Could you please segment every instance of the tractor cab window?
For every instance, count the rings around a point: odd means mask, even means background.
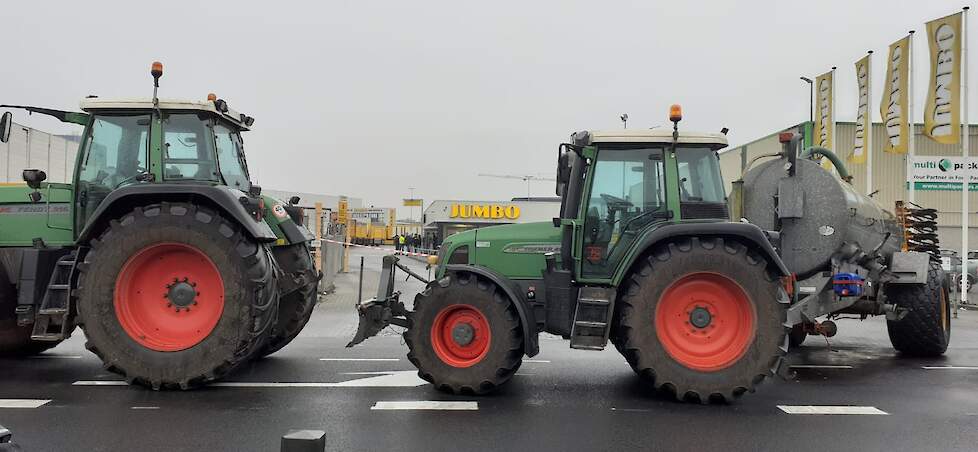
[[[708,148],[688,148],[682,147],[676,151],[680,184],[680,202],[689,202],[726,203],[725,194],[719,168],[719,162],[714,151]]]
[[[631,148],[627,149],[599,148],[596,162],[593,166],[592,185],[587,203],[583,242],[583,272],[585,276],[607,276],[612,272],[631,243],[646,225],[664,217],[656,214],[665,211],[664,165],[662,148]]]
[[[126,185],[138,182],[138,176],[147,172],[147,154],[150,125],[150,115],[127,116],[95,115],[84,139],[77,181],[78,228],[83,227],[88,218],[111,191]]]
[[[218,168],[213,149],[214,143],[211,138],[210,119],[205,115],[187,113],[164,115],[163,126],[164,135],[163,142],[163,151],[164,179],[168,181],[218,181]]]
[[[220,173],[227,186],[243,191],[248,191],[250,185],[241,137],[238,132],[218,123],[214,128],[216,147]]]

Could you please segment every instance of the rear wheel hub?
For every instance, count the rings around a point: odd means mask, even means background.
[[[184,278],[184,281],[180,281],[167,286],[168,290],[165,296],[172,304],[178,308],[186,308],[196,303],[195,299],[197,294],[195,287],[196,284],[187,282],[189,278]]]
[[[460,304],[448,306],[441,310],[436,316],[431,329],[431,341],[436,355],[445,363],[453,367],[465,368],[470,367],[482,361],[489,351],[491,339],[491,332],[489,324],[482,312],[473,306]]]

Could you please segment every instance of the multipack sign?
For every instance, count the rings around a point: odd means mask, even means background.
[[[911,170],[906,183],[914,183],[914,190],[927,190],[960,191],[965,179],[969,184],[969,191],[978,191],[978,157],[951,157],[929,156],[914,156],[911,162]]]

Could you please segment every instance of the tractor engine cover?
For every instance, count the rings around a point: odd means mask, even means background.
[[[788,175],[788,160],[779,158],[757,165],[743,176],[744,217],[762,229],[781,231],[781,257],[789,270],[804,279],[820,271],[831,270],[831,258],[844,244],[852,243],[868,254],[886,240],[879,252],[888,261],[891,255],[900,249],[902,235],[895,216],[871,198],[857,192],[854,188],[813,161],[804,159],[797,159],[794,175]]]

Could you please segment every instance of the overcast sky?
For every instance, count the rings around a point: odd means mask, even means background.
[[[0,9],[0,103],[27,104],[74,110],[86,94],[104,97],[149,97],[152,87],[149,66],[154,59],[165,63],[160,97],[201,99],[214,91],[234,108],[257,118],[254,129],[244,137],[253,180],[269,188],[363,197],[367,205],[396,206],[412,186],[423,199],[507,199],[527,195],[525,182],[477,177],[478,173],[553,175],[557,145],[575,130],[620,128],[619,114],[628,113],[630,128],[666,125],[669,104],[680,103],[684,109],[683,128],[714,131],[728,126],[731,145],[745,142],[808,118],[808,89],[798,76],[814,76],[837,65],[838,120],[853,120],[856,108],[854,61],[874,49],[874,120],[879,120],[878,108],[886,46],[931,19],[959,11],[967,3],[940,0],[715,1],[388,1],[251,2],[210,0],[151,2],[70,2],[10,1]],[[915,43],[916,103],[923,105],[928,51],[922,32]],[[56,121],[15,111],[15,121],[45,130],[64,131]],[[532,195],[552,196],[553,182],[536,182]],[[971,96],[970,110],[978,115],[978,95]],[[978,37],[969,37],[969,47],[976,48]]]

